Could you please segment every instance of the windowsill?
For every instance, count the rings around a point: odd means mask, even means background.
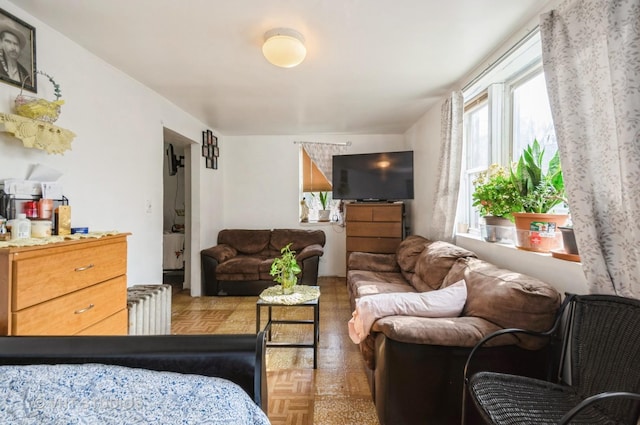
[[[566,260],[561,259],[554,257],[549,253],[545,253],[525,250],[518,249],[514,244],[507,244],[496,242],[497,243],[489,242],[485,241],[481,236],[471,233],[456,233],[456,242],[458,242],[458,238],[473,240],[485,244],[502,248],[522,252],[523,254],[540,256],[548,258],[559,261],[575,264],[579,264],[581,268],[581,262],[577,262]]]
[[[481,236],[468,233],[458,233],[456,237],[456,244],[477,254],[479,258],[501,267],[535,277],[549,283],[562,293],[566,292],[583,294],[588,292],[588,287],[581,263],[564,260],[553,257],[549,254],[535,252],[518,249],[513,245],[485,242]]]
[[[342,227],[343,225],[342,223],[335,221],[307,221],[305,222],[299,222],[299,225],[304,226],[320,226],[333,225],[337,225]]]

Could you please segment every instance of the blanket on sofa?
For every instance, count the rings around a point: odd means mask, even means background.
[[[393,293],[379,294],[361,297],[356,300],[356,308],[348,323],[349,335],[352,341],[357,344],[367,337],[374,322],[383,317],[399,315],[427,317],[456,317],[460,315],[466,302],[467,292],[465,281],[461,280],[445,288],[421,293]]]
[[[266,416],[241,387],[230,381],[220,378],[97,364],[62,364],[48,365],[0,366],[0,391],[4,394],[0,408],[0,423],[41,424],[184,424],[243,424],[266,425],[270,423]]]

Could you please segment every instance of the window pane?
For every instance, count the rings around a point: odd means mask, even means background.
[[[467,145],[467,169],[487,168],[489,164],[490,149],[489,140],[489,112],[488,103],[485,104],[467,113],[465,119],[466,119],[465,126]]]
[[[544,162],[545,166],[557,150],[557,143],[549,103],[544,76],[542,72],[517,87],[513,91],[513,159],[517,160],[525,148],[536,139],[545,150]]]

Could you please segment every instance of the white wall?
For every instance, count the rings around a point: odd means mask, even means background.
[[[52,75],[60,85],[65,103],[60,117],[56,124],[77,133],[71,149],[62,155],[50,155],[40,150],[24,148],[19,140],[0,132],[0,178],[26,178],[33,164],[40,163],[64,172],[61,182],[70,201],[73,226],[87,226],[92,230],[115,230],[130,232],[128,256],[128,284],[162,282],[163,163],[163,126],[199,143],[204,125],[157,94],[103,61],[6,0],[0,0],[0,7],[36,27],[38,68]],[[197,234],[190,249],[200,251],[200,231],[209,231],[222,221],[222,215],[214,210],[220,206],[209,199],[221,193],[222,173],[212,173],[204,168],[199,149],[192,149],[190,160],[194,163],[191,172],[193,189],[197,198],[193,224]],[[0,112],[10,113],[19,89],[0,82]],[[53,99],[53,89],[45,78],[38,81],[39,97]],[[199,272],[194,274],[194,282],[199,285],[200,277],[198,262],[192,266]],[[207,224],[201,226],[199,217],[206,210],[208,217]],[[152,206],[152,212],[147,215],[145,206],[148,200]]]
[[[325,253],[321,258],[319,274],[323,276],[345,276],[345,236],[343,227],[329,223],[307,224],[299,224],[299,145],[292,142],[297,141],[337,143],[351,141],[352,144],[345,153],[356,153],[375,152],[407,149],[403,135],[306,135],[292,136],[226,136],[225,147],[221,152],[220,162],[224,164],[224,178],[225,182],[223,206],[225,228],[311,228],[324,230],[327,238]]]

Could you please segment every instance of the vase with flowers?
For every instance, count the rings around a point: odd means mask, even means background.
[[[283,294],[292,294],[297,281],[297,277],[296,275],[302,271],[298,264],[295,256],[296,252],[290,249],[292,243],[289,243],[280,250],[281,256],[274,259],[270,269],[270,275],[274,277],[274,281],[280,283]]]
[[[483,238],[489,242],[498,242],[509,243],[513,241],[513,229],[514,229],[512,212],[521,210],[521,198],[516,186],[512,182],[509,170],[497,164],[493,164],[485,171],[480,173],[474,181],[474,191],[472,195],[473,205],[484,219],[484,223],[481,227]]]

